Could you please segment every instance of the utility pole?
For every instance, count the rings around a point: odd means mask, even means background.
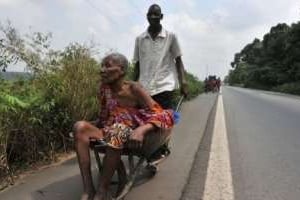
[[[206,77],[208,77],[208,65],[206,65]]]

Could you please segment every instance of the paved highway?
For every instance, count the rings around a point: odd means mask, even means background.
[[[236,88],[224,87],[222,93],[224,104],[230,156],[235,200],[296,200],[300,199],[300,98],[292,96],[275,94],[266,92]]]
[[[204,94],[192,101],[185,104],[182,111],[182,120],[175,130],[172,142],[172,154],[161,166],[160,170],[156,177],[142,185],[133,189],[125,199],[166,200],[271,200],[300,200],[300,97],[261,91],[230,87],[223,87],[214,110],[210,112],[216,96],[212,94]],[[22,184],[0,193],[0,199],[32,199],[36,200],[57,199],[76,199],[80,196],[81,186],[78,167],[74,159],[61,165],[35,174],[24,179]],[[212,113],[209,118],[207,125],[208,113]]]
[[[193,161],[203,134],[209,114],[213,106],[217,96],[216,94],[209,94],[205,95],[201,95],[191,101],[184,103],[181,112],[181,122],[175,127],[171,142],[171,154],[166,161],[159,165],[159,170],[156,176],[143,184],[133,188],[125,198],[127,200],[157,200],[161,199],[166,200],[176,200],[180,199],[183,190],[189,176],[189,173],[192,167]],[[82,192],[81,177],[80,179],[79,170],[76,159],[74,158],[63,163],[47,169],[33,172],[34,173],[18,181],[18,184],[4,191],[0,192],[0,200],[74,200],[79,199]],[[97,171],[93,170],[96,179]],[[95,163],[92,167],[95,169]]]
[[[181,200],[300,200],[300,97],[293,96],[261,91],[230,87],[223,87],[222,92],[220,93],[214,117],[210,119],[195,159],[191,174],[182,196]]]

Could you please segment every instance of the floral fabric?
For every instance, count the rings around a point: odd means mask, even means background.
[[[109,87],[102,85],[100,89],[98,97],[101,104],[101,108],[99,116],[104,133],[106,142],[112,147],[115,148],[122,149],[124,145],[128,139],[133,130],[139,126],[149,123],[151,123],[158,128],[163,130],[167,130],[172,128],[174,124],[173,114],[173,110],[165,110],[161,108],[159,104],[155,103],[151,108],[146,108],[141,109],[133,107],[126,107],[119,104],[117,100],[113,96],[111,91]]]

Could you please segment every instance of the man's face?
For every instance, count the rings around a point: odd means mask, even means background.
[[[150,25],[151,26],[159,26],[160,24],[160,19],[161,21],[163,14],[162,16],[161,9],[159,7],[153,6],[155,7],[151,7],[148,12],[147,14],[147,18]]]

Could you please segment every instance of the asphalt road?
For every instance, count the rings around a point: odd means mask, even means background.
[[[159,173],[152,179],[142,185],[134,188],[125,199],[166,200],[222,200],[300,200],[300,97],[260,91],[229,87],[223,87],[218,100],[219,104],[212,110],[217,94],[204,94],[192,101],[185,104],[183,108],[181,122],[175,129],[171,144],[172,148],[172,154],[160,167]],[[20,199],[24,200],[29,199],[39,200],[54,199],[78,199],[81,192],[81,187],[78,167],[74,159],[60,165],[34,174],[24,179],[22,183],[0,194],[0,199]],[[225,187],[232,185],[232,191],[229,198],[224,196]],[[219,126],[222,122],[223,115],[225,126]],[[230,167],[225,167],[226,159]],[[230,179],[224,179],[225,175]],[[221,184],[217,184],[220,179]]]
[[[224,103],[225,115],[227,130],[232,173],[232,179],[234,190],[234,200],[300,200],[300,98],[294,96],[274,94],[274,93],[228,87],[224,87],[222,93]]]
[[[125,198],[127,200],[176,200],[180,198],[189,176],[197,150],[203,135],[209,115],[215,102],[217,94],[203,94],[191,101],[184,103],[181,112],[181,122],[175,127],[171,141],[171,155],[163,163],[159,165],[159,170],[155,177],[149,180],[143,184],[133,188]],[[0,192],[0,200],[74,200],[79,199],[82,189],[81,180],[77,163],[76,157],[54,167],[34,172],[30,175],[20,180],[17,185],[10,188],[4,191]],[[93,167],[94,176],[97,180],[97,173],[94,162]]]

